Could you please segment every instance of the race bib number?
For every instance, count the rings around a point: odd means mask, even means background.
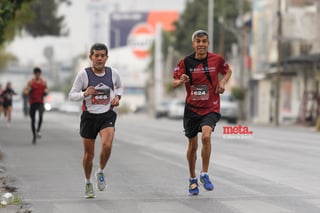
[[[97,104],[108,105],[110,102],[110,88],[105,88],[107,89],[100,89],[96,90],[96,94],[92,95],[91,100],[92,104]]]
[[[193,85],[190,87],[191,91],[191,100],[208,100],[209,98],[208,86],[206,85]]]

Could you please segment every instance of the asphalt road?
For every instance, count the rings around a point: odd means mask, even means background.
[[[117,122],[115,139],[111,158],[106,169],[107,189],[103,192],[96,192],[96,199],[84,199],[84,177],[82,167],[82,142],[78,134],[79,116],[56,113],[45,113],[42,137],[35,146],[30,143],[32,138],[28,118],[24,118],[19,112],[14,112],[12,126],[7,128],[2,117],[0,121],[0,148],[5,156],[4,161],[8,174],[13,180],[29,210],[33,212],[48,213],[92,212],[123,213],[203,213],[207,212],[226,213],[320,213],[320,157],[320,133],[311,128],[262,126],[250,124],[246,126],[253,135],[228,135],[223,133],[223,128],[229,125],[221,121],[217,126],[213,138],[213,149],[210,170],[210,174],[215,185],[214,191],[208,193],[202,189],[197,197],[187,195],[188,183],[188,174],[186,158],[186,140],[183,134],[181,120],[154,119],[144,115],[120,115]],[[97,167],[100,141],[97,139],[94,171]],[[200,172],[200,150],[196,169]]]

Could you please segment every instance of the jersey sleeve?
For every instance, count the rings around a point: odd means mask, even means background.
[[[220,56],[219,70],[219,74],[220,73],[224,75],[229,71],[229,66],[223,57]]]
[[[185,73],[185,66],[184,61],[182,58],[174,69],[173,74],[173,78],[175,79],[179,79],[181,75]]]
[[[84,98],[83,94],[85,93],[82,91],[86,86],[87,88],[88,82],[88,78],[86,74],[86,71],[80,71],[77,75],[73,83],[73,85],[69,93],[69,99],[72,101],[82,101]]]
[[[119,95],[121,97],[123,95],[124,89],[123,82],[122,84],[121,78],[119,73],[116,69],[112,68],[112,71],[114,75],[114,81],[115,91],[115,95]]]

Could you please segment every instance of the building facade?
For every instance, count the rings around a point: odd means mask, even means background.
[[[255,0],[253,3],[253,20],[252,31],[253,37],[251,57],[252,55],[252,69],[250,82],[253,100],[251,100],[251,117],[254,122],[267,123],[275,122],[277,118],[280,124],[296,122],[303,124],[314,124],[319,117],[320,93],[319,94],[320,76],[320,32],[319,28],[320,12],[320,1],[316,0]],[[279,113],[276,117],[277,89],[277,77],[278,73],[280,77]],[[280,13],[281,19],[278,18]]]

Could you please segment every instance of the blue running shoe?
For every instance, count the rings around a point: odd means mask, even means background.
[[[203,174],[205,175],[200,175],[200,181],[204,188],[205,189],[209,191],[213,190],[214,186],[210,180],[208,174]]]
[[[197,179],[189,179],[189,194],[193,195],[197,195],[199,194],[198,181]]]

